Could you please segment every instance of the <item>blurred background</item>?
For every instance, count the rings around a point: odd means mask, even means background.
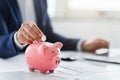
[[[54,29],[56,29],[55,31],[60,33],[66,36],[75,38],[92,39],[100,37],[98,38],[103,38],[110,41],[111,45],[109,46],[112,48],[120,48],[120,0],[48,0],[48,12],[52,20],[52,22]]]

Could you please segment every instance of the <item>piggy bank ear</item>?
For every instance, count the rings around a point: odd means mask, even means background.
[[[61,42],[55,42],[54,45],[56,48],[60,48],[61,49],[63,45]]]

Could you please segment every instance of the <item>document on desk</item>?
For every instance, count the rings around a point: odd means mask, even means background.
[[[54,74],[50,74],[50,75],[55,76],[68,78],[68,80],[72,80],[70,79],[75,80],[81,80],[87,76],[89,76],[94,75],[99,73],[110,72],[105,69],[100,67],[93,66],[89,64],[85,63],[81,63],[80,61],[75,61],[73,62],[61,62],[60,66],[56,69]]]
[[[59,66],[60,67],[56,68],[54,73],[52,74],[41,75],[45,77],[46,76],[57,78],[61,78],[62,80],[66,80],[66,79],[70,80],[74,80],[77,79],[75,80],[79,79],[77,80],[84,78],[82,77],[88,76],[92,74],[101,73],[106,72],[106,70],[100,67],[93,66],[87,63],[79,62],[81,61],[66,62],[62,61]],[[19,55],[15,57],[8,59],[0,59],[0,73],[3,72],[11,72],[22,71],[30,73],[29,72],[28,67],[25,61],[24,56],[25,55],[20,54],[22,55]],[[50,80],[50,78],[49,78],[45,80]],[[56,79],[54,80],[58,80],[60,79]],[[38,74],[40,74],[39,71]]]

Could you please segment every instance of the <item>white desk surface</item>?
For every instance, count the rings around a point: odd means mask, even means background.
[[[106,80],[104,79],[109,80],[120,80],[120,75],[119,77],[120,71],[120,64],[115,64],[107,63],[97,62],[87,61],[83,59],[84,54],[83,54],[79,52],[62,52],[62,56],[64,57],[65,56],[74,56],[78,55],[76,56],[80,59],[79,60],[71,62],[66,62],[62,61],[58,68],[54,71],[56,72],[52,74],[44,74],[46,75],[40,74],[40,73],[36,71],[37,72],[30,72],[28,69],[28,67],[26,63],[24,58],[24,54],[22,54],[12,58],[4,60],[5,59],[0,59],[0,80]]]

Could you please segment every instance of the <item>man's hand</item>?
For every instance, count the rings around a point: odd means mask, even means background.
[[[26,22],[22,24],[17,34],[17,37],[16,37],[19,43],[22,44],[30,44],[34,41],[36,40],[40,40],[41,36],[42,38],[43,33],[42,32],[34,22],[28,21],[30,22]]]
[[[102,48],[109,48],[109,42],[105,41],[107,40],[99,39],[94,39],[96,40],[89,41],[85,41],[82,43],[82,47],[83,51],[90,52],[95,52],[95,50]]]

